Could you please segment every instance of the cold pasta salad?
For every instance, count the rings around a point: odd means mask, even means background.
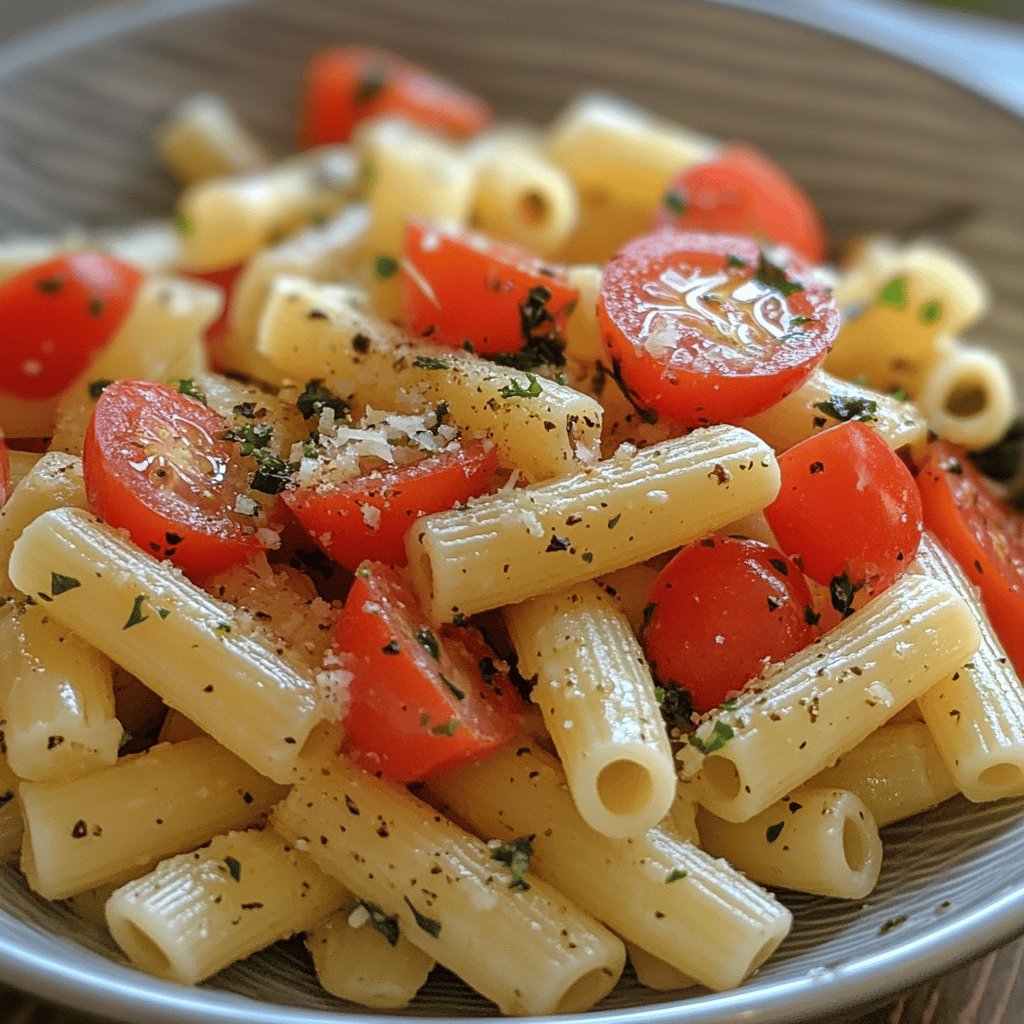
[[[959,340],[986,310],[986,288],[965,262],[934,241],[865,237],[834,267],[813,202],[765,152],[699,135],[607,95],[580,96],[548,127],[496,123],[487,103],[396,55],[363,46],[319,52],[307,68],[296,155],[274,158],[217,95],[189,96],[161,124],[155,145],[183,187],[173,216],[120,229],[0,242],[0,652],[0,859],[18,864],[33,892],[95,919],[139,970],[191,985],[282,939],[301,935],[326,992],[368,1008],[406,1007],[437,963],[510,1015],[582,1012],[613,990],[628,960],[640,983],[664,991],[738,986],[778,948],[793,924],[775,889],[862,901],[880,876],[884,827],[960,794],[975,802],[1024,795],[1024,591],[1020,429],[1011,378],[997,355]]]

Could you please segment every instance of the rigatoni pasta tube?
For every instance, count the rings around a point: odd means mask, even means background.
[[[51,614],[141,680],[149,688],[256,769],[278,781],[287,781],[314,726],[328,714],[313,674],[297,668],[280,656],[273,639],[233,616],[233,608],[210,597],[167,562],[160,562],[84,511],[68,508],[47,512],[28,527],[14,547],[9,569],[13,583],[27,594],[52,598],[46,606]]]
[[[629,623],[602,588],[588,580],[566,590],[541,596],[505,609],[505,621],[518,656],[519,671],[536,679],[531,699],[541,707],[549,733],[558,752],[576,806],[584,820],[599,833],[618,838],[631,837],[658,823],[668,812],[677,789],[675,764],[665,731],[650,671]]]
[[[734,988],[772,953],[789,931],[792,915],[768,893],[725,864],[678,837],[674,830],[656,827],[628,840],[613,840],[591,830],[576,811],[557,760],[534,747],[510,745],[480,761],[431,778],[428,789],[480,834],[504,840],[520,836],[532,836],[532,864],[537,872],[623,937],[712,989]]]
[[[464,352],[422,344],[392,326],[361,312],[351,290],[318,284],[299,278],[285,278],[276,280],[259,324],[257,350],[294,378],[334,377],[355,391],[361,401],[378,408],[395,408],[398,395],[422,408],[446,402],[451,420],[462,428],[488,431],[507,467],[517,469],[531,480],[565,474],[596,458],[600,448],[601,408],[596,400],[550,380],[503,367]]]
[[[188,984],[198,984],[218,971],[277,941],[317,926],[349,898],[342,886],[319,870],[309,857],[270,829],[233,832],[215,837],[206,847],[162,861],[153,871],[115,890],[106,905],[106,920],[112,936],[134,963],[149,974]]]
[[[693,431],[690,435],[635,452],[624,451],[570,477],[482,497],[465,508],[420,518],[406,537],[410,569],[423,601],[438,621],[522,601],[623,567],[671,549],[763,507],[773,500],[779,489],[779,471],[773,452],[763,441],[741,428],[722,425]]]
[[[885,724],[842,756],[835,764],[812,777],[807,784],[812,787],[844,789],[854,793],[867,805],[879,828],[933,808],[957,793],[957,788],[945,767],[926,726],[920,720]]]
[[[60,899],[81,891],[142,874],[161,858],[191,849],[220,832],[249,825],[283,795],[283,789],[258,774],[211,739],[199,738],[175,744],[162,744],[79,779],[49,783],[22,782],[20,792],[26,829],[21,867],[33,889],[48,899]]]
[[[799,388],[764,412],[745,421],[742,425],[764,439],[779,453],[816,433],[834,426],[842,420],[851,419],[864,422],[883,438],[894,450],[923,444],[927,434],[927,424],[914,405],[883,393],[835,377],[821,370],[816,370]]]
[[[318,981],[328,993],[360,1005],[378,1009],[400,1009],[408,1005],[426,981],[434,963],[431,957],[409,941],[403,933],[396,934],[393,942],[369,923],[370,911],[360,903],[354,909],[350,906],[334,914],[308,935],[305,944],[312,958]]]
[[[918,705],[933,741],[958,789],[971,801],[984,801],[1024,795],[1024,687],[991,625],[974,587],[958,565],[932,535],[924,533],[913,569],[953,588],[970,607],[981,635],[977,650],[919,698]]]
[[[116,761],[124,729],[114,714],[113,667],[109,659],[86,643],[51,616],[45,604],[34,603],[4,615],[0,627],[6,634],[4,655],[0,664],[0,706],[6,723],[3,730],[9,764],[20,778],[35,781],[50,781],[81,776]]]
[[[625,963],[623,944],[590,916],[531,873],[525,887],[515,885],[512,873],[483,841],[468,834],[402,788],[369,775],[340,758],[310,784],[298,784],[272,814],[273,826],[294,842],[308,842],[309,853],[316,863],[359,895],[397,917],[401,933],[508,1014],[572,1013],[589,1008],[612,989]],[[488,935],[500,936],[501,941],[485,941]]]
[[[754,881],[770,886],[843,899],[862,899],[876,886],[882,863],[882,847],[878,827],[865,803],[849,791],[806,786],[796,789],[744,823],[726,822],[705,810],[698,812],[698,824],[703,848],[713,856],[722,857]]]
[[[700,726],[695,734],[707,753],[695,784],[694,799],[717,816],[737,823],[751,818],[856,745],[898,711],[968,659],[978,647],[979,631],[972,611],[950,586],[918,576],[906,575],[834,629],[784,662],[773,676],[745,688],[732,709],[718,712]],[[686,759],[698,753],[692,738],[683,752]]]

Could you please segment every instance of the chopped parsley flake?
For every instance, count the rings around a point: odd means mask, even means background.
[[[430,730],[432,735],[454,736],[459,724],[453,719],[449,719],[448,721],[434,726]]]
[[[265,449],[272,442],[274,434],[273,427],[267,422],[252,422],[244,424],[240,429],[230,429],[224,433],[223,439],[240,443],[240,449],[239,454],[243,456],[252,456],[258,450]]]
[[[906,279],[902,277],[895,277],[886,284],[878,296],[878,303],[898,309],[906,308],[908,300]]]
[[[812,406],[831,418],[840,422],[856,421],[863,422],[871,422],[876,419],[877,401],[857,397],[845,398],[840,395],[833,395],[830,399],[816,403]]]
[[[707,739],[703,739],[694,733],[689,736],[689,743],[697,749],[702,754],[708,755],[722,749],[735,735],[734,729],[723,721],[716,721]]]
[[[937,323],[941,320],[943,310],[941,302],[937,300],[931,300],[923,305],[919,312],[920,319],[924,324],[929,325]]]
[[[436,370],[448,369],[449,365],[445,360],[437,358],[425,356],[416,356],[412,362],[413,366],[421,369]]]
[[[324,385],[324,381],[320,379],[312,379],[307,382],[304,390],[295,403],[304,419],[309,419],[322,413],[325,408],[333,409],[336,420],[348,420],[350,410],[347,402]]]
[[[189,235],[193,230],[194,225],[190,217],[182,212],[178,212],[175,216],[174,221],[175,230],[182,235]]]
[[[779,266],[770,261],[763,251],[760,254],[758,266],[754,276],[760,282],[766,286],[780,292],[787,297],[792,294],[804,291],[803,285],[798,282],[790,280],[785,271]]]
[[[517,837],[503,844],[494,850],[491,859],[509,866],[511,878],[508,888],[517,891],[525,891],[530,889],[530,884],[526,882],[524,877],[529,868],[533,850],[531,839],[526,837]]]
[[[458,687],[446,676],[442,673],[438,673],[442,682],[451,693],[455,696],[457,700],[464,700],[466,695],[465,692]]]
[[[232,879],[240,883],[242,867],[240,862],[235,858],[231,856],[224,857],[224,863]]]
[[[607,525],[607,529],[614,529],[619,523],[621,519],[621,512],[608,520]]]
[[[833,608],[845,618],[852,614],[852,606],[856,594],[864,584],[854,584],[846,573],[832,578],[829,585],[830,597]]]
[[[55,572],[51,572],[51,596],[56,597],[81,586],[81,582],[76,578]]]
[[[251,482],[252,489],[268,494],[279,494],[289,485],[293,469],[292,465],[262,449],[254,449],[251,454],[258,461],[258,468]]]
[[[54,294],[60,291],[64,285],[64,279],[59,277],[42,278],[36,281],[36,286],[39,291],[45,294]]]
[[[381,93],[387,83],[390,69],[386,63],[378,62],[368,67],[358,83],[354,95],[355,103],[362,105],[369,102]]]
[[[134,738],[132,733],[127,730],[122,730],[122,734],[118,746],[118,751],[124,749]]]
[[[375,260],[374,267],[376,276],[382,279],[387,279],[392,277],[397,273],[399,266],[398,260],[393,257],[385,255],[378,255]]]
[[[367,912],[371,927],[385,938],[391,947],[396,946],[400,935],[400,930],[397,916],[387,915],[377,904],[363,900],[356,902],[355,908],[361,907]]]
[[[126,630],[148,620],[149,616],[142,613],[142,608],[146,599],[146,595],[139,595],[134,600],[133,607],[127,620],[122,629]]]
[[[204,405],[208,405],[206,396],[197,388],[193,379],[188,378],[177,381],[177,390],[182,394],[198,401]]]
[[[417,642],[436,660],[440,660],[440,650],[438,642],[434,634],[428,628],[420,628],[416,634]]]
[[[766,841],[770,844],[776,841],[783,830],[785,823],[783,820],[767,827],[765,835]]]
[[[687,871],[679,869],[673,869],[669,874],[665,880],[666,884],[670,884],[680,880],[685,879],[688,875]]]
[[[408,897],[404,897],[404,901],[412,912],[416,923],[423,931],[436,938],[440,934],[441,928],[440,922],[422,914],[417,910]]]
[[[516,397],[523,398],[534,398],[540,396],[542,392],[542,387],[538,379],[534,374],[527,372],[526,375],[530,386],[524,388],[518,381],[512,380],[509,385],[502,387],[499,392],[502,397],[507,399]]]
[[[663,201],[664,206],[672,213],[677,216],[684,215],[688,209],[688,204],[684,195],[676,189],[671,189],[665,193]]]
[[[436,436],[449,414],[449,403],[446,401],[439,402],[434,411],[435,421],[429,428],[431,433]]]
[[[748,265],[745,259],[735,254],[728,253],[725,258],[726,266],[732,268],[744,268]]]
[[[90,315],[97,317],[102,316],[105,309],[105,303],[103,299],[99,297],[94,297],[89,301],[88,311]]]
[[[530,290],[525,300],[519,304],[520,320],[520,329],[524,344],[518,351],[511,353],[501,353],[494,356],[492,361],[500,365],[523,370],[534,369],[543,366],[561,367],[565,365],[565,342],[558,331],[555,319],[547,305],[553,295],[545,285],[537,285]]]
[[[89,396],[93,401],[97,400],[103,392],[113,381],[109,379],[98,379],[88,383],[88,392]]]
[[[655,694],[664,722],[669,729],[678,728],[682,729],[689,725],[693,710],[691,695],[686,689],[671,683],[655,686]]]

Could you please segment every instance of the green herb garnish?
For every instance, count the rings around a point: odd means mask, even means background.
[[[399,922],[397,916],[387,915],[377,904],[363,900],[359,900],[354,907],[362,907],[368,913],[370,926],[385,938],[391,947],[396,946],[400,935]]]
[[[502,397],[507,399],[515,397],[528,398],[534,398],[540,396],[542,392],[542,387],[538,379],[534,374],[527,372],[526,375],[530,386],[524,388],[518,381],[512,380],[509,385],[502,387],[499,392]]]
[[[856,397],[845,397],[841,395],[832,395],[830,399],[815,403],[813,407],[831,418],[840,422],[856,421],[863,422],[871,422],[876,419],[877,401]]]
[[[508,888],[517,891],[525,891],[530,889],[530,884],[526,882],[524,877],[529,868],[533,850],[531,839],[526,837],[518,837],[504,843],[493,851],[491,859],[507,865],[510,869],[511,879]]]
[[[126,630],[148,620],[149,616],[142,613],[142,608],[146,599],[146,595],[139,595],[134,600],[132,609],[128,618],[122,629]]]
[[[188,378],[177,381],[177,390],[182,394],[198,401],[204,405],[208,405],[206,396],[197,388],[193,379]]]
[[[716,721],[706,741],[694,733],[689,736],[689,744],[693,746],[702,754],[709,755],[723,748],[735,735],[734,729],[723,721]]]
[[[80,587],[81,583],[79,579],[56,572],[51,572],[51,588],[50,592],[52,597],[56,597],[73,589]]]

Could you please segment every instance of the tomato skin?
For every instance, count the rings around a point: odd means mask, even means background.
[[[469,439],[456,451],[445,451],[409,466],[389,469],[330,487],[300,489],[283,493],[285,502],[309,534],[332,559],[352,571],[366,559],[397,565],[406,564],[405,537],[413,521],[423,515],[446,510],[484,492],[495,472],[498,461],[497,449],[480,441]],[[373,529],[367,522],[364,513],[365,508],[380,510],[379,521]]]
[[[936,441],[929,446],[916,477],[923,505],[925,526],[933,533],[981,592],[984,605],[995,630],[1018,674],[1024,675],[1024,541],[1024,518],[1003,500],[971,464],[963,450],[946,442]]]
[[[762,542],[716,534],[685,546],[659,574],[649,595],[642,644],[655,674],[661,683],[678,685],[690,693],[695,711],[707,712],[761,673],[766,663],[784,660],[817,637],[811,593],[800,569],[782,553]]]
[[[30,399],[50,398],[63,392],[80,376],[121,325],[129,311],[144,274],[123,262],[102,254],[82,252],[61,256],[27,269],[0,284],[0,317],[5,339],[5,354],[0,366],[0,391]]]
[[[359,569],[336,628],[337,649],[348,654],[347,665],[353,673],[344,725],[347,750],[362,767],[397,781],[410,782],[478,758],[509,741],[517,731],[523,711],[522,701],[507,678],[498,673],[489,685],[483,681],[478,661],[488,649],[475,629],[447,627],[435,635],[404,572],[393,567],[367,561]],[[416,634],[425,629],[440,655],[436,659]]]
[[[778,456],[782,480],[780,494],[764,513],[782,549],[799,560],[806,575],[824,586],[845,573],[852,585],[873,594],[880,593],[908,569],[916,554],[923,528],[921,499],[911,473],[887,443],[862,422],[847,422],[812,436]]]
[[[263,549],[255,531],[255,520],[245,521],[233,511],[237,494],[245,492],[247,479],[234,445],[222,438],[228,426],[219,414],[165,384],[140,380],[120,380],[108,385],[97,401],[86,432],[83,453],[84,480],[90,509],[111,526],[127,529],[136,545],[157,557],[169,559],[193,579],[201,579],[248,560]]]
[[[783,169],[763,153],[749,145],[730,145],[713,159],[685,169],[671,182],[665,198],[656,215],[655,226],[685,230],[745,235],[788,246],[809,262],[819,265],[825,257],[825,237],[820,218],[812,202]]]
[[[755,240],[739,236],[679,232],[667,229],[629,241],[606,266],[597,307],[603,339],[613,363],[640,404],[692,426],[739,421],[767,409],[800,385],[824,358],[838,332],[839,312],[827,288],[814,282],[811,269],[796,258],[784,269],[769,263]],[[784,289],[765,282],[784,281]]]
[[[524,307],[530,300],[531,291],[542,287],[548,294],[543,306],[551,318],[537,324],[532,334],[551,333],[562,338],[568,316],[579,292],[568,284],[565,267],[545,263],[523,249],[468,230],[443,228],[412,219],[406,227],[400,276],[401,316],[411,332],[460,350],[468,340],[475,352],[485,355],[517,352],[525,344]]]
[[[329,48],[314,55],[307,69],[299,133],[303,148],[348,141],[355,126],[364,119],[389,115],[403,117],[427,128],[459,139],[479,133],[493,121],[493,113],[488,105],[467,91],[386,50],[364,46]]]

